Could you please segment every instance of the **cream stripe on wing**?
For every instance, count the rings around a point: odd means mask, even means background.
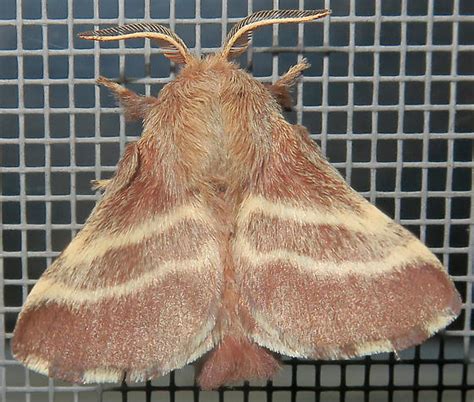
[[[62,253],[61,258],[66,259],[71,259],[71,265],[77,265],[91,263],[95,259],[102,256],[111,249],[134,244],[140,243],[144,238],[164,232],[182,221],[191,220],[195,223],[204,223],[209,225],[209,218],[204,212],[202,207],[199,208],[193,205],[184,205],[166,214],[159,215],[150,220],[132,227],[128,230],[118,233],[104,235],[100,235],[96,238],[89,238],[90,232],[80,232],[77,236]],[[93,247],[90,246],[93,241]]]
[[[348,229],[365,233],[377,233],[382,232],[386,229],[386,225],[392,220],[371,204],[367,202],[363,202],[364,208],[363,214],[358,215],[353,211],[335,210],[325,210],[322,206],[319,211],[316,208],[306,209],[287,204],[270,201],[263,197],[257,196],[252,196],[242,203],[242,206],[237,219],[238,226],[244,225],[248,221],[252,219],[252,214],[258,212],[268,216],[278,218],[284,220],[292,220],[299,223],[337,225]]]
[[[399,268],[401,269],[408,264],[418,262],[428,262],[442,269],[441,265],[435,256],[418,240],[414,238],[404,245],[395,247],[390,252],[386,257],[365,262],[355,262],[351,261],[343,262],[335,262],[316,260],[305,255],[301,255],[292,251],[281,249],[273,250],[269,252],[260,252],[250,245],[247,240],[240,236],[235,240],[234,251],[235,255],[241,257],[245,258],[247,263],[255,267],[260,265],[279,261],[288,262],[297,266],[303,270],[318,277],[336,275],[341,276],[353,274],[369,276],[378,275]]]
[[[200,254],[196,258],[192,259],[177,261],[169,261],[165,262],[154,269],[136,278],[120,284],[91,290],[85,289],[79,289],[59,283],[44,277],[38,281],[29,295],[25,306],[30,307],[43,301],[52,301],[75,305],[83,303],[95,303],[103,299],[115,297],[123,297],[153,285],[159,280],[169,273],[176,272],[182,273],[186,271],[198,272],[207,268],[216,267],[219,262],[219,254],[217,245],[213,242],[204,246]]]

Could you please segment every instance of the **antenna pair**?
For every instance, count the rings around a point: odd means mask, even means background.
[[[248,47],[254,30],[261,27],[273,24],[281,24],[310,22],[324,17],[330,14],[330,10],[265,10],[256,12],[243,19],[233,27],[227,36],[220,54],[223,59],[230,59],[238,56],[244,52]],[[168,28],[162,25],[150,23],[137,23],[81,33],[79,37],[83,39],[102,41],[110,41],[134,38],[147,38],[156,40],[160,46],[164,49],[164,55],[175,63],[182,64],[188,64],[194,57],[190,52],[183,40]]]

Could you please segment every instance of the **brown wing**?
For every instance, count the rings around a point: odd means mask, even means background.
[[[233,248],[238,267],[244,300],[255,321],[251,336],[258,344],[285,355],[300,357],[325,358],[341,358],[402,349],[419,343],[451,322],[459,313],[461,305],[460,298],[442,265],[420,241],[369,203],[348,186],[334,168],[324,159],[304,128],[282,122],[273,129],[273,148],[255,189],[243,203],[238,214],[236,236]]]
[[[148,142],[143,139],[128,147],[119,165],[116,175],[108,184],[103,198],[96,207],[81,231],[44,274],[30,293],[17,323],[13,340],[13,352],[16,358],[32,369],[50,376],[77,383],[121,381],[126,375],[131,381],[143,381],[154,375],[164,374],[195,359],[214,345],[210,335],[218,303],[221,276],[218,249],[212,222],[207,208],[203,202],[184,188],[172,184],[159,164],[160,159],[154,141]]]

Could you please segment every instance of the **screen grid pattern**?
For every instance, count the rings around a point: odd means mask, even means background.
[[[6,401],[238,401],[366,401],[405,400],[462,401],[474,399],[474,377],[472,295],[474,240],[473,163],[474,116],[474,5],[468,0],[312,1],[250,0],[246,3],[223,0],[172,0],[166,2],[147,0],[74,1],[70,0],[3,0],[0,18],[0,166],[2,178],[1,206],[0,315],[0,398]],[[332,16],[314,24],[269,27],[255,33],[252,46],[239,62],[263,82],[275,82],[290,66],[305,57],[313,64],[294,89],[294,110],[287,113],[288,120],[306,126],[329,159],[355,189],[397,221],[415,233],[436,253],[450,272],[463,299],[462,315],[441,335],[421,346],[401,353],[399,357],[389,354],[342,362],[285,361],[279,377],[265,385],[251,382],[213,392],[199,392],[193,381],[191,366],[146,384],[113,386],[78,386],[55,381],[26,370],[12,358],[9,345],[16,317],[32,285],[82,226],[99,195],[90,189],[89,180],[110,177],[126,144],[140,136],[141,124],[126,122],[112,96],[94,83],[100,74],[145,95],[154,95],[178,73],[153,43],[141,40],[103,44],[80,41],[76,33],[111,24],[121,24],[146,20],[171,26],[197,55],[217,51],[232,25],[251,12],[268,8],[332,9]]]

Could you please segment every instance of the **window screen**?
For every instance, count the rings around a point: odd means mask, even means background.
[[[474,6],[473,0],[357,0],[337,1],[123,0],[2,0],[0,10],[0,114],[2,234],[0,276],[0,392],[4,401],[300,401],[474,401],[474,368],[471,344],[474,235],[473,180],[474,96]],[[141,124],[126,123],[111,95],[94,83],[101,74],[145,95],[154,95],[179,72],[150,41],[136,40],[98,44],[78,39],[76,33],[113,24],[148,21],[170,25],[197,55],[217,50],[232,24],[253,11],[275,8],[332,8],[332,17],[312,24],[263,28],[255,33],[252,47],[238,61],[262,82],[272,82],[304,56],[311,64],[294,91],[295,109],[286,115],[291,122],[305,125],[329,159],[355,189],[397,221],[419,236],[447,266],[465,303],[460,317],[442,334],[415,348],[401,352],[399,358],[389,353],[347,361],[326,362],[285,360],[280,374],[271,383],[245,383],[212,392],[200,392],[195,386],[192,366],[145,384],[94,386],[77,386],[55,381],[27,370],[11,358],[10,341],[16,317],[32,285],[82,226],[99,195],[90,189],[90,180],[110,177],[126,144],[140,136]]]

